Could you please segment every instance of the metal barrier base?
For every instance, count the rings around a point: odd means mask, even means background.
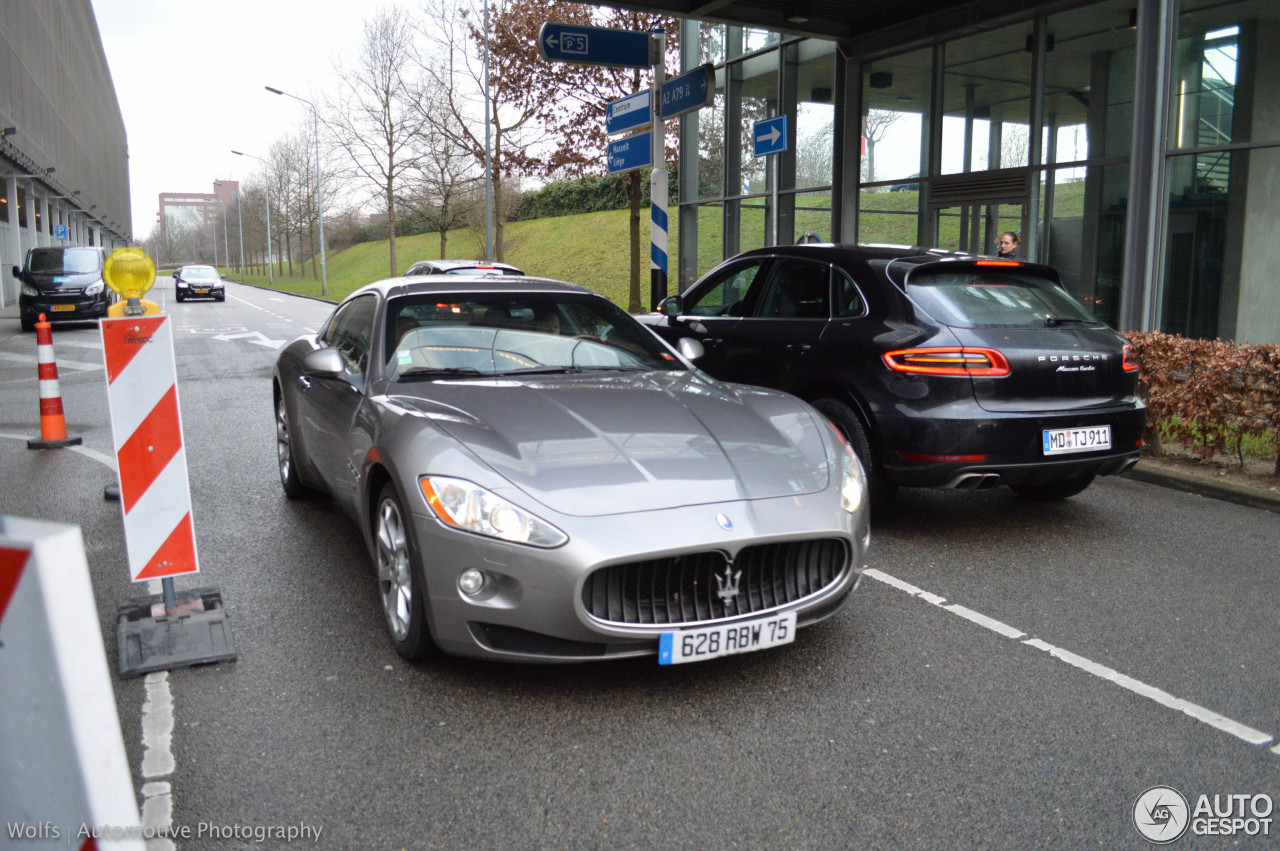
[[[118,643],[120,676],[127,679],[162,670],[170,670],[237,659],[230,625],[217,588],[187,589],[178,598],[177,612],[165,615],[162,594],[118,605]]]

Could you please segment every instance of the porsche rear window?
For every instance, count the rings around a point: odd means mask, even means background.
[[[953,327],[986,328],[1022,328],[1051,326],[1064,323],[1095,325],[1103,324],[1063,288],[1054,281],[1024,272],[972,268],[965,269],[927,270],[908,276],[906,283],[907,293],[921,308],[940,322]]]

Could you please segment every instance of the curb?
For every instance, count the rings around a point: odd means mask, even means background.
[[[1144,469],[1141,462],[1121,477],[1249,507],[1280,513],[1280,491],[1273,494],[1233,484],[1208,481],[1202,478],[1164,470]]]

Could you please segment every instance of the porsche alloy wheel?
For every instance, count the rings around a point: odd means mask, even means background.
[[[428,655],[433,645],[427,628],[424,607],[416,576],[417,568],[401,503],[393,485],[387,482],[380,493],[375,521],[374,536],[378,590],[383,605],[388,631],[398,653],[408,660],[418,660]]]

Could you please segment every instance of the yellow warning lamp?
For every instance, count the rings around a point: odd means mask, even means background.
[[[161,314],[160,305],[142,298],[153,286],[156,276],[155,264],[138,246],[115,249],[104,265],[103,277],[106,284],[125,300],[108,307],[108,317],[114,317]]]

